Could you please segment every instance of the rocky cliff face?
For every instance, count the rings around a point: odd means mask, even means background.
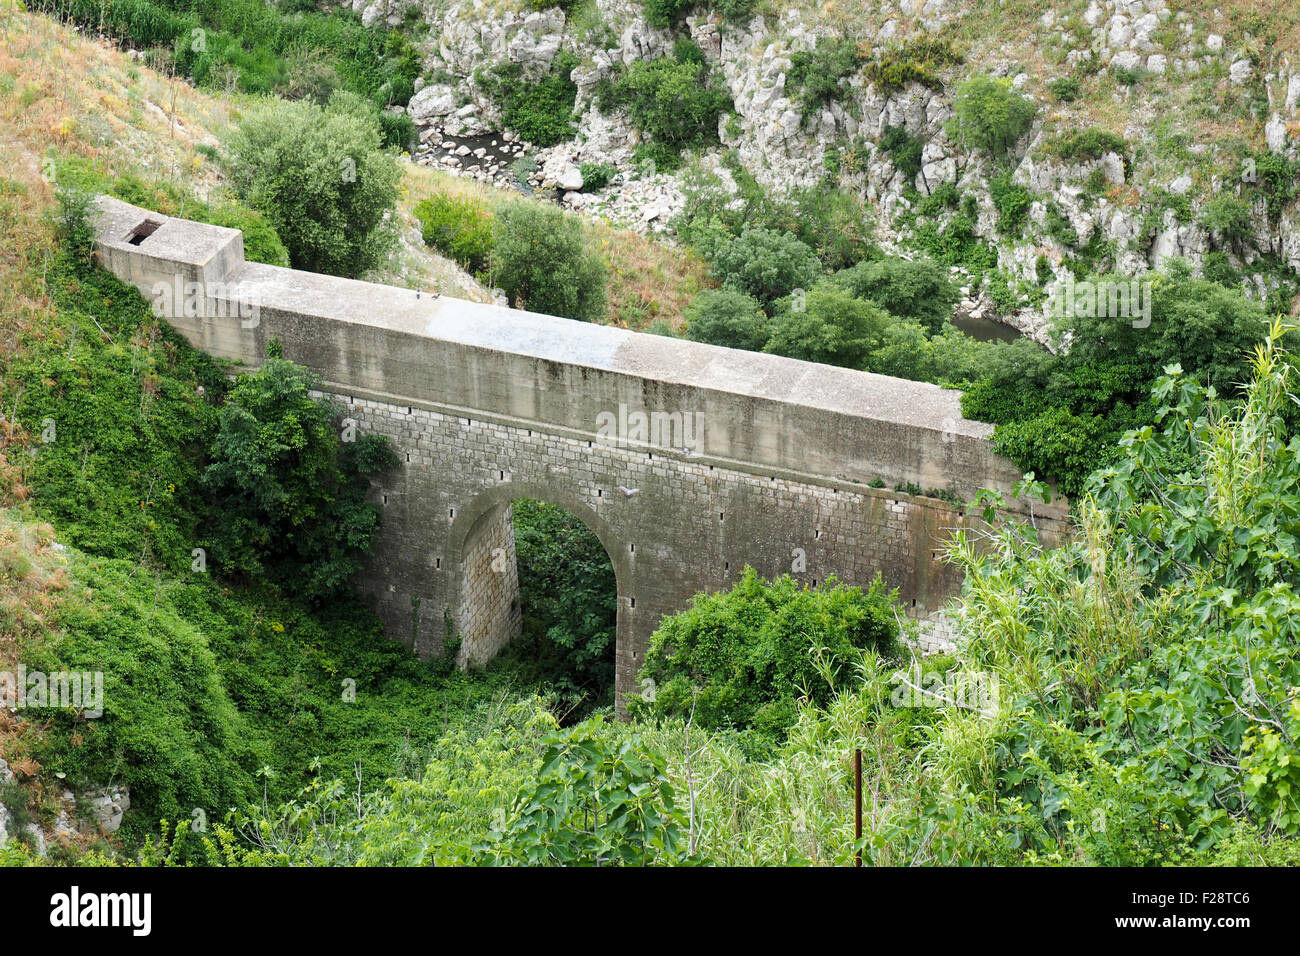
[[[638,176],[632,154],[641,137],[622,113],[605,114],[596,105],[598,84],[634,61],[672,55],[677,38],[691,37],[730,96],[735,110],[719,121],[720,145],[699,159],[714,170],[727,150],[763,185],[778,194],[823,181],[830,169],[840,186],[870,198],[878,210],[880,240],[906,252],[910,240],[905,215],[917,199],[951,183],[961,196],[975,196],[974,235],[994,245],[1004,286],[1052,290],[1087,244],[1091,265],[1137,275],[1178,256],[1199,270],[1212,250],[1221,253],[1253,295],[1263,296],[1300,274],[1299,216],[1293,199],[1279,212],[1252,198],[1248,233],[1228,241],[1202,222],[1202,209],[1214,196],[1246,194],[1252,151],[1266,150],[1295,162],[1300,131],[1300,74],[1264,23],[1259,36],[1228,23],[1215,11],[1204,16],[1172,11],[1164,0],[1094,0],[1062,5],[1027,23],[992,3],[951,0],[885,0],[874,10],[853,12],[850,23],[793,7],[778,16],[730,23],[701,4],[671,29],[652,26],[638,0],[603,0],[569,17],[557,7],[539,11],[479,0],[351,0],[365,21],[400,24],[414,5],[429,26],[425,81],[408,107],[432,153],[423,159],[481,179],[508,178],[508,162],[474,164],[440,149],[460,138],[497,133],[537,161],[524,180],[533,187],[556,188],[563,204],[650,231],[665,231],[682,204],[681,175]],[[1013,152],[1011,179],[1034,197],[1019,235],[1002,233],[988,181],[995,171],[985,157],[961,152],[947,133],[956,83],[976,71],[1009,78],[1039,107],[1033,127]],[[859,69],[845,79],[843,95],[808,113],[789,83],[793,53],[814,50],[818,37],[848,34],[865,50],[880,51],[917,36],[952,36],[966,60],[941,71],[942,84],[882,90]],[[503,62],[518,63],[526,76],[544,76],[564,49],[576,56],[577,133],[573,141],[540,150],[505,131],[496,105],[471,79],[478,71]],[[1121,135],[1127,146],[1074,162],[1060,157],[1049,146],[1063,135],[1096,126]],[[900,128],[923,143],[920,168],[910,181],[878,143],[889,128]],[[1047,326],[1040,293],[1010,306],[1002,299],[1003,318],[1034,335]],[[621,172],[602,192],[582,192],[581,163],[610,163]],[[1083,75],[1090,90],[1077,101],[1048,92],[1052,79]],[[987,309],[989,303],[974,286],[967,309]],[[845,148],[861,158],[851,168],[834,162]]]

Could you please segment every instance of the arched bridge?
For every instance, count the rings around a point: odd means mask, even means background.
[[[611,558],[618,584],[617,687],[620,702],[633,690],[648,640],[662,617],[685,608],[697,592],[728,587],[749,564],[766,577],[789,571],[812,586],[830,577],[865,586],[879,571],[918,617],[934,611],[960,590],[959,574],[939,554],[949,530],[968,520],[941,500],[892,490],[901,484],[946,490],[968,499],[985,486],[1007,493],[1020,476],[990,445],[991,426],[961,417],[958,392],[936,386],[244,261],[241,232],[164,216],[101,197],[96,246],[103,265],[146,295],[196,349],[257,367],[274,337],[286,357],[315,371],[362,431],[390,436],[402,464],[371,491],[383,510],[383,525],[368,566],[357,582],[393,636],[424,656],[438,654],[451,631],[462,636],[461,663],[485,663],[520,631],[520,611],[510,500],[533,497],[565,507],[595,531]]]

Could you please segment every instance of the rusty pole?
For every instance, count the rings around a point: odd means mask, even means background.
[[[855,839],[857,846],[855,854],[855,867],[861,867],[862,861],[861,841],[862,837],[862,774],[861,749],[856,747],[854,759],[855,795]]]

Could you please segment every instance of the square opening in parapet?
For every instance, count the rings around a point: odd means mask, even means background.
[[[150,219],[146,219],[136,227],[126,239],[132,245],[137,246],[141,245],[144,240],[150,236],[161,226],[160,222]]]

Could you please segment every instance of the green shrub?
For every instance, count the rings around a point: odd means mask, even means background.
[[[497,216],[491,260],[495,281],[518,307],[548,314],[589,321],[599,318],[605,312],[607,271],[599,256],[589,249],[580,220],[565,215],[555,207],[526,202],[516,202],[503,207]]]
[[[786,88],[789,95],[796,99],[805,118],[820,110],[825,105],[840,98],[847,90],[846,81],[858,68],[863,58],[856,41],[848,37],[818,36],[813,51],[796,51],[790,55],[791,65],[786,74]]]
[[[540,146],[551,146],[572,139],[576,132],[574,111],[578,89],[569,76],[579,62],[569,51],[561,51],[556,56],[547,75],[539,78],[526,76],[521,65],[513,62],[503,63],[476,74],[475,81],[493,100],[501,111],[503,124],[529,141]]]
[[[1046,148],[1048,152],[1068,161],[1082,162],[1100,160],[1107,152],[1114,152],[1125,158],[1126,171],[1128,166],[1128,146],[1123,138],[1100,128],[1093,127],[1088,129],[1058,136],[1048,142]]]
[[[727,289],[703,291],[694,298],[685,310],[686,334],[691,340],[732,348],[761,352],[770,335],[770,321],[762,311],[757,300],[746,294]]]
[[[904,126],[886,126],[882,133],[878,144],[881,150],[888,155],[895,166],[903,175],[908,185],[914,183],[922,167],[924,141],[919,137],[909,133]]]
[[[1005,172],[990,178],[989,183],[991,197],[1000,215],[998,226],[999,232],[1018,237],[1022,232],[1030,208],[1034,200],[1033,194],[1024,186],[1014,182],[1010,172]]]
[[[963,267],[976,276],[997,267],[998,256],[994,248],[975,234],[975,224],[972,216],[963,213],[953,216],[946,226],[941,228],[933,222],[918,222],[914,228],[914,246],[944,265]]]
[[[1049,236],[1067,247],[1072,248],[1078,245],[1079,239],[1077,232],[1071,221],[1055,200],[1049,200],[1045,216],[1045,228]]]
[[[996,157],[1004,155],[1031,127],[1036,111],[1033,102],[1019,93],[1009,80],[977,75],[958,85],[954,103],[955,117],[949,125],[950,133],[957,142],[969,149],[980,149]]]
[[[243,232],[244,257],[249,261],[284,267],[290,267],[289,253],[271,224],[258,212],[236,204],[226,204],[202,213],[193,213],[194,218],[215,225],[239,229]]]
[[[758,4],[758,0],[711,0],[713,8],[728,22],[738,22],[752,17],[756,11]]]
[[[1058,101],[1067,103],[1075,101],[1079,97],[1081,90],[1079,82],[1072,78],[1058,78],[1048,83],[1048,88],[1051,93]]]
[[[548,737],[535,788],[519,794],[512,812],[517,816],[493,848],[501,860],[532,866],[670,865],[684,863],[688,847],[683,837],[688,824],[667,774],[665,756],[648,747],[637,734],[627,735],[597,717]]]
[[[379,125],[372,110],[353,94],[338,92],[324,110],[309,102],[268,101],[253,106],[229,136],[226,153],[231,177],[243,200],[265,216],[287,249],[294,268],[353,277],[382,264],[393,244],[394,231],[384,218],[395,209],[400,171],[392,155],[382,149]]]
[[[1144,80],[1149,74],[1143,67],[1121,67],[1115,68],[1114,73],[1118,83],[1125,86],[1133,86],[1138,84]]]
[[[702,49],[694,40],[688,37],[679,37],[674,41],[673,56],[678,63],[691,65],[701,68],[705,67],[706,63]]]
[[[220,423],[202,483],[214,501],[211,554],[221,571],[285,583],[310,600],[318,600],[346,589],[379,526],[379,508],[365,500],[370,476],[398,464],[386,438],[369,434],[354,441],[340,440],[337,422],[343,411],[328,399],[309,396],[320,383],[307,371],[279,358],[268,356],[260,370],[238,379],[220,413]]]
[[[417,141],[417,136],[414,122],[410,116],[404,112],[398,113],[383,111],[379,115],[383,145],[396,148],[410,153]]]
[[[1276,225],[1280,221],[1283,209],[1295,198],[1300,189],[1300,160],[1293,160],[1273,152],[1265,152],[1252,155],[1254,188],[1264,196],[1270,224]]]
[[[826,269],[834,270],[848,267],[877,253],[874,241],[875,226],[870,206],[864,198],[852,191],[822,185],[795,190],[791,195],[794,215],[790,225],[793,232],[818,255]]]
[[[942,90],[943,85],[934,71],[962,62],[963,58],[948,41],[924,38],[906,41],[901,47],[888,49],[866,64],[865,77],[884,92],[899,92],[911,83],[915,83],[935,91]]]
[[[793,236],[761,226],[748,227],[738,236],[721,244],[715,251],[710,264],[725,287],[751,295],[766,307],[779,297],[787,295],[797,288],[809,289],[823,270],[814,250]]]
[[[648,21],[654,26],[662,28],[671,26],[678,16],[695,4],[697,0],[642,0],[642,6]]]
[[[831,281],[855,297],[870,300],[900,319],[917,321],[935,335],[951,317],[952,310],[959,298],[958,290],[950,278],[947,269],[930,259],[906,260],[895,256],[879,260],[864,262],[835,274]]]
[[[438,194],[422,201],[415,206],[413,213],[420,224],[423,241],[458,263],[467,270],[477,275],[486,274],[493,246],[493,217],[486,204],[469,197],[459,197],[447,194]]]
[[[835,284],[825,280],[807,292],[802,303],[788,299],[779,300],[772,324],[772,333],[763,351],[792,358],[856,369],[864,369],[869,355],[880,346],[885,330],[893,321],[888,313],[876,303],[855,297]]]
[[[652,715],[690,717],[702,728],[751,728],[771,738],[782,738],[797,716],[795,703],[801,696],[822,707],[852,678],[853,662],[863,651],[888,657],[894,653],[898,631],[893,608],[896,592],[888,591],[878,577],[866,591],[830,580],[812,590],[787,575],[766,583],[749,567],[731,590],[697,596],[690,608],[663,620],[652,638],[641,677],[655,682],[655,700],[636,702],[636,708]]]
[[[583,191],[598,191],[608,185],[617,171],[613,165],[605,163],[585,162],[580,165],[580,172],[583,179]]]
[[[703,63],[683,62],[673,58],[666,57],[653,60],[638,60],[614,83],[615,101],[624,106],[634,126],[652,138],[655,145],[672,153],[672,159],[666,153],[657,158],[668,162],[667,169],[675,165],[675,157],[681,150],[695,148],[716,142],[719,115],[731,106],[728,96],[710,77]]]
[[[1219,195],[1208,201],[1201,212],[1201,220],[1204,225],[1230,243],[1236,243],[1250,235],[1253,229],[1250,205],[1246,202],[1233,196]]]

